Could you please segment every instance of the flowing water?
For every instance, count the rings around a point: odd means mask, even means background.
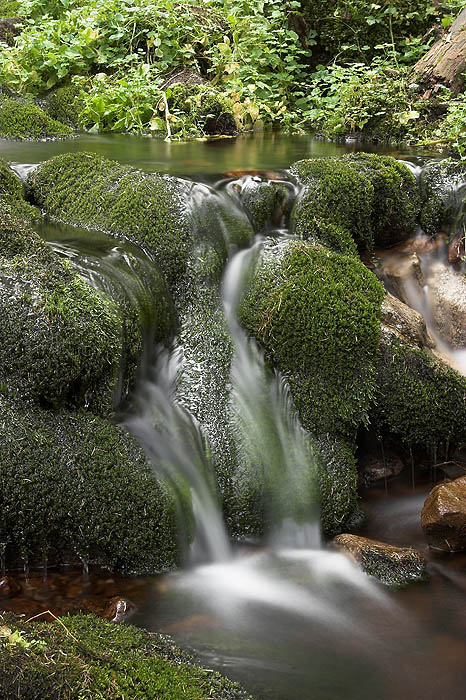
[[[77,572],[49,574],[47,582],[32,574],[22,596],[6,602],[10,610],[35,612],[51,606],[57,611],[81,609],[101,610],[105,598],[126,594],[137,606],[130,622],[172,634],[178,643],[193,648],[199,660],[241,682],[262,700],[406,700],[414,698],[461,700],[465,693],[466,616],[463,603],[466,586],[466,557],[441,557],[427,552],[418,517],[430,485],[420,481],[414,492],[406,488],[403,478],[383,489],[363,493],[370,517],[364,534],[395,544],[413,544],[428,555],[430,582],[392,593],[362,574],[346,557],[320,544],[314,481],[315,459],[310,439],[298,422],[285,378],[267,368],[259,348],[245,336],[236,319],[237,305],[265,240],[256,238],[247,250],[231,250],[216,308],[229,330],[232,358],[227,391],[228,416],[243,478],[257,483],[268,509],[265,519],[269,528],[263,540],[230,545],[219,508],[214,476],[214,449],[198,420],[196,400],[187,380],[198,369],[183,341],[183,333],[167,347],[152,347],[150,310],[146,301],[160,281],[153,262],[133,245],[96,233],[48,223],[39,232],[95,286],[145,309],[146,344],[137,387],[122,419],[127,428],[139,439],[158,476],[167,480],[178,497],[182,533],[192,533],[192,547],[185,537],[186,568],[170,575],[132,580],[93,570],[85,581]],[[337,146],[305,137],[271,137],[218,141],[211,143],[172,144],[129,137],[84,137],[66,142],[5,145],[1,155],[17,163],[20,174],[40,159],[68,150],[92,150],[145,169],[199,176],[213,184],[213,173],[224,173],[217,185],[193,188],[193,202],[213,197],[233,198],[230,186],[237,171],[267,171],[270,177],[296,159],[316,155],[333,155],[358,146]],[[187,498],[192,497],[193,517],[185,515]],[[273,236],[288,235],[281,222]],[[414,171],[420,162],[412,159]]]

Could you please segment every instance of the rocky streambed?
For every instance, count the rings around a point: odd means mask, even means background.
[[[205,664],[218,666],[261,697],[287,699],[335,697],[374,697],[393,668],[397,640],[407,655],[419,644],[427,602],[438,581],[447,579],[452,600],[434,599],[448,618],[463,588],[463,558],[439,566],[430,551],[457,552],[465,549],[466,385],[461,363],[463,337],[461,245],[463,166],[445,160],[421,168],[385,156],[360,153],[300,160],[286,170],[266,174],[228,173],[213,185],[149,173],[88,152],[63,153],[30,170],[23,184],[5,161],[1,164],[0,276],[3,325],[0,330],[0,406],[2,439],[1,604],[8,611],[36,613],[50,605],[57,613],[91,611],[116,622],[131,618],[155,630],[169,628],[183,644],[194,644]],[[234,387],[238,350],[221,283],[228,260],[255,242],[255,261],[240,280],[236,319],[260,349],[254,367],[275,368],[285,386],[269,402],[283,401],[311,441],[308,479],[295,499],[281,477],[282,461],[292,446],[277,436],[277,425],[261,415],[260,432],[247,434]],[[214,470],[210,478],[230,536],[241,542],[240,555],[204,568],[137,583],[120,574],[154,575],[177,566],[198,529],[193,484],[167,475],[158,463],[176,462],[181,470],[180,454],[199,455],[200,470]],[[163,345],[181,358],[167,393],[156,396],[179,408],[155,414],[158,449],[144,452],[131,432],[138,401],[147,395],[148,368],[154,371],[153,350]],[[448,648],[465,648],[465,626],[443,620],[441,615],[425,628],[446,640],[422,651],[433,669],[443,664],[441,678],[450,698],[460,697],[461,669],[444,674]],[[409,527],[390,535],[389,503],[398,483],[423,490],[416,502],[416,538]],[[431,698],[433,670],[422,677],[420,662],[411,675],[404,664],[395,672],[386,697],[409,698],[415,685]],[[299,548],[299,532],[304,533],[318,504],[326,549]],[[20,639],[29,650],[33,639],[15,618],[4,617],[10,663]],[[371,485],[388,515],[383,528],[370,526],[378,513],[371,499],[365,526],[361,497]],[[390,606],[411,600],[421,617],[406,612],[407,637],[398,638],[404,614]],[[353,664],[372,668],[361,687],[347,669]],[[173,443],[188,424],[189,440],[173,451],[159,446]],[[82,565],[85,579],[72,573],[73,585],[59,567]],[[415,585],[403,592],[387,593],[374,579],[389,585]],[[287,538],[281,546],[266,537],[278,527]],[[342,647],[340,635],[355,632],[350,650]],[[311,648],[316,660],[307,668],[303,661]],[[95,576],[96,565],[116,573]],[[76,618],[73,634],[88,623]],[[48,646],[42,627],[33,633]],[[374,645],[385,639],[388,655]],[[254,680],[255,659],[263,670]]]

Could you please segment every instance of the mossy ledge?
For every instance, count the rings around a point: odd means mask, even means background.
[[[357,496],[355,463],[352,446],[358,426],[367,423],[369,411],[375,396],[380,332],[380,312],[384,291],[374,275],[356,258],[337,254],[325,248],[298,241],[271,243],[264,249],[261,260],[239,309],[239,318],[242,325],[264,348],[268,360],[286,376],[303,426],[318,438],[325,467],[320,470],[323,527],[326,532],[338,532],[355,513]]]
[[[298,161],[290,169],[304,187],[292,213],[292,226],[296,235],[328,246],[339,253],[354,254],[355,243],[360,251],[371,251],[376,247],[386,247],[399,243],[414,232],[420,208],[420,198],[415,178],[406,165],[389,156],[380,156],[372,154],[360,153],[338,158],[323,158]]]
[[[113,624],[89,615],[79,615],[61,618],[61,623],[27,622],[11,614],[2,614],[0,618],[0,692],[3,700],[73,700],[77,698],[103,700],[107,698],[139,700],[155,699],[162,700],[253,700],[250,696],[235,683],[214,672],[193,664],[191,658],[174,645],[170,638],[149,633],[131,626]]]
[[[40,219],[41,215],[39,210],[26,202],[24,198],[23,186],[21,181],[11,169],[6,161],[0,157],[0,228],[3,228],[9,220],[11,226],[13,219],[17,218],[29,222]]]
[[[42,110],[39,106],[21,101],[16,99],[0,95],[0,138],[13,139],[37,139],[62,138],[70,136],[72,132],[70,127],[52,118]]]
[[[177,288],[180,294],[186,278],[192,246],[192,224],[188,204],[189,183],[172,177],[145,173],[91,153],[68,153],[51,159],[40,166],[28,177],[28,188],[33,201],[51,217],[69,224],[97,229],[125,237],[151,251],[159,264],[172,290]]]
[[[0,395],[0,443],[2,447],[2,488],[0,494],[0,541],[6,545],[5,560],[9,567],[22,563],[37,564],[80,560],[128,573],[152,573],[174,567],[178,556],[174,499],[163,486],[156,481],[137,442],[122,428],[87,412],[50,411],[13,402]]]

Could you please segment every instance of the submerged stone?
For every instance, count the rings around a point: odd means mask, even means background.
[[[428,542],[432,548],[449,552],[466,551],[466,475],[451,481],[439,483],[429,494],[422,509],[421,523]]]
[[[79,697],[103,697],[168,700],[253,700],[240,686],[217,673],[194,664],[192,658],[178,648],[169,637],[151,633],[128,625],[116,625],[91,615],[68,616],[61,619],[61,623],[37,621],[26,623],[19,617],[6,613],[0,616],[0,694],[4,700],[29,700],[33,698],[59,698],[63,700],[74,700]]]
[[[365,573],[376,578],[386,585],[395,586],[403,586],[409,583],[426,580],[426,562],[423,556],[413,548],[393,546],[385,543],[350,534],[341,534],[334,538],[333,542],[341,550],[348,553],[360,566]]]

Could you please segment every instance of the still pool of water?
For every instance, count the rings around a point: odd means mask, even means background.
[[[287,167],[301,158],[335,156],[359,150],[388,153],[400,158],[427,156],[427,152],[420,153],[413,148],[385,149],[367,144],[363,145],[356,141],[339,144],[305,135],[286,136],[269,132],[241,136],[235,139],[220,139],[205,141],[195,140],[188,142],[166,142],[160,139],[125,135],[82,135],[72,139],[40,142],[0,140],[0,155],[8,161],[24,164],[37,163],[62,153],[88,151],[149,171],[163,172],[181,176],[208,175],[241,171],[273,171]]]

